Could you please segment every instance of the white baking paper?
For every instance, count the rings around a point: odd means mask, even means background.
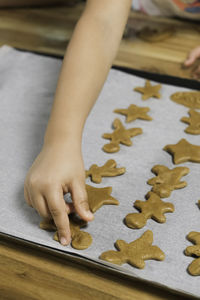
[[[197,203],[200,198],[200,163],[186,163],[181,165],[190,167],[190,172],[184,179],[189,184],[186,188],[172,192],[171,197],[165,200],[173,203],[175,207],[175,212],[166,214],[167,220],[166,224],[160,224],[152,220],[148,220],[147,225],[139,230],[130,229],[123,224],[124,217],[129,213],[138,211],[132,206],[135,200],[144,200],[144,196],[152,188],[145,182],[154,176],[151,172],[151,168],[157,164],[162,164],[170,168],[174,167],[171,156],[161,149],[167,144],[175,144],[183,137],[193,144],[200,145],[200,137],[184,133],[187,124],[180,122],[181,117],[187,116],[188,108],[172,102],[169,98],[172,93],[186,89],[163,84],[161,91],[161,99],[152,98],[146,101],[141,101],[141,94],[133,91],[134,87],[144,85],[145,80],[116,70],[111,70],[98,100],[89,116],[84,130],[83,145],[84,162],[87,170],[93,162],[101,166],[109,159],[115,159],[119,167],[124,166],[128,170],[124,175],[112,178],[104,178],[98,186],[87,179],[87,183],[97,187],[113,186],[112,195],[121,202],[119,206],[106,205],[95,213],[95,220],[89,224],[86,230],[93,236],[93,242],[90,248],[80,251],[74,249],[69,246],[65,247],[53,240],[53,233],[39,229],[40,218],[36,211],[29,207],[26,203],[23,196],[23,184],[26,173],[40,150],[52,103],[62,60],[15,50],[4,45],[0,50],[0,137],[1,141],[0,154],[0,232],[20,238],[65,252],[76,253],[83,257],[102,263],[105,267],[111,265],[97,259],[103,251],[114,249],[114,243],[118,238],[130,242],[138,238],[148,229],[152,230],[154,235],[154,244],[160,247],[166,254],[166,259],[162,262],[150,260],[146,262],[146,267],[142,271],[127,264],[122,266],[112,265],[114,269],[127,274],[166,286],[170,288],[200,297],[200,277],[194,277],[188,274],[186,270],[193,258],[184,255],[184,249],[191,244],[185,237],[191,231],[200,231],[200,212]],[[149,107],[152,121],[137,120],[124,126],[128,128],[140,126],[143,130],[143,134],[133,138],[133,147],[122,146],[118,153],[108,154],[102,151],[102,146],[109,141],[101,137],[103,133],[112,132],[111,126],[114,119],[118,118],[125,124],[125,116],[112,113],[115,108],[126,108],[131,104]]]

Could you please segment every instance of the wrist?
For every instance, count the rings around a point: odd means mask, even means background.
[[[63,133],[59,132],[59,133],[52,134],[54,133],[46,133],[44,139],[43,148],[62,148],[69,149],[79,150],[81,149],[82,139],[82,135],[83,134],[74,132],[68,133]]]

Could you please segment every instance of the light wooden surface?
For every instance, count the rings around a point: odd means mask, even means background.
[[[187,78],[191,79],[192,68],[184,69],[182,65],[190,50],[200,44],[200,32],[198,23],[194,23],[172,19],[151,17],[144,16],[143,14],[131,12],[128,23],[129,33],[122,41],[116,58],[114,62],[114,65],[152,72],[154,73],[163,74]],[[19,9],[8,9],[0,10],[0,45],[7,44],[20,49],[24,49],[46,54],[63,56],[64,52],[72,34],[74,27],[84,8],[84,3],[80,3],[72,7],[59,7]],[[162,42],[152,43],[144,42],[135,35],[136,32],[146,26],[153,28],[159,28],[162,26],[172,26],[176,29],[174,35],[168,39]]]
[[[67,259],[63,259],[39,250],[33,249],[27,246],[13,242],[9,239],[0,237],[0,300],[27,300],[31,299],[44,300],[102,300],[167,300],[181,300],[188,299],[182,296],[178,296],[140,282],[124,278],[119,275],[114,275],[104,271],[89,266],[85,266],[77,262],[73,262]]]
[[[167,75],[191,79],[192,77],[192,72],[196,65],[200,64],[200,60],[193,66],[189,68],[184,68],[183,63],[191,50],[200,45],[200,24],[195,24],[188,21],[184,21],[173,19],[145,16],[142,14],[132,12],[127,25],[129,34],[122,40],[115,63],[116,65],[150,72],[158,74]],[[145,27],[149,27],[155,29],[171,27],[174,28],[174,35],[163,41],[154,43],[146,42],[137,37],[136,33]]]

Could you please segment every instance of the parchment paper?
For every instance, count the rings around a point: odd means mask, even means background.
[[[161,149],[167,144],[175,144],[182,138],[186,138],[190,142],[200,146],[200,137],[184,133],[187,124],[180,122],[181,117],[187,116],[187,108],[172,102],[169,97],[172,93],[186,89],[162,84],[162,98],[142,101],[139,93],[133,91],[134,87],[144,85],[145,80],[116,70],[111,70],[99,98],[87,120],[84,132],[83,143],[84,162],[87,170],[93,162],[102,165],[109,159],[115,159],[119,166],[125,166],[127,171],[124,175],[113,178],[104,178],[101,184],[97,185],[87,179],[87,183],[99,187],[113,186],[112,195],[119,200],[120,206],[104,206],[95,213],[95,221],[89,224],[86,230],[93,236],[93,242],[90,248],[80,251],[74,249],[70,246],[64,247],[52,239],[53,233],[42,230],[38,227],[40,218],[36,211],[27,205],[23,197],[23,184],[26,173],[41,148],[44,134],[52,103],[61,64],[61,60],[15,50],[4,45],[0,50],[0,136],[1,140],[0,155],[0,232],[8,234],[36,243],[54,248],[65,252],[76,253],[88,259],[102,263],[105,267],[111,265],[99,260],[99,255],[104,251],[114,249],[114,243],[118,238],[130,242],[138,238],[148,229],[152,230],[154,235],[154,245],[158,245],[166,253],[166,259],[162,262],[148,260],[145,269],[139,270],[126,264],[121,267],[112,265],[114,269],[132,276],[155,282],[176,290],[200,297],[200,277],[193,277],[187,273],[186,269],[193,259],[184,255],[183,250],[191,244],[185,237],[191,231],[200,231],[200,212],[197,203],[200,198],[199,184],[200,180],[200,164],[194,163],[181,164],[190,168],[190,172],[184,179],[189,184],[186,188],[174,191],[170,198],[164,199],[175,204],[175,213],[166,214],[167,221],[164,225],[148,219],[147,225],[139,230],[130,229],[123,224],[124,217],[129,213],[138,211],[132,207],[135,200],[144,200],[144,196],[152,188],[145,182],[154,176],[150,170],[155,164],[162,164],[170,168],[174,167],[171,156]],[[114,119],[119,118],[125,124],[125,117],[112,112],[116,108],[126,108],[131,104],[150,107],[153,121],[137,120],[126,125],[127,128],[136,127],[141,127],[144,133],[132,139],[134,145],[130,147],[121,146],[121,150],[114,154],[107,154],[101,150],[102,146],[109,141],[101,137],[103,133],[112,132],[111,126]]]

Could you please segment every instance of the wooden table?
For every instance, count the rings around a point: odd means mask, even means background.
[[[162,74],[191,79],[192,68],[186,69],[182,66],[190,50],[199,45],[200,45],[200,28],[199,23],[194,23],[187,21],[182,21],[175,19],[152,17],[148,17],[139,13],[131,12],[128,22],[128,34],[123,38],[116,58],[114,62],[114,66],[126,67],[150,72],[158,74]],[[0,45],[7,44],[20,49],[30,50],[35,52],[59,56],[63,56],[67,45],[69,41],[76,23],[82,12],[84,7],[84,3],[79,3],[74,7],[58,7],[23,9],[8,9],[0,10]],[[170,26],[175,29],[174,34],[169,38],[161,42],[153,43],[144,42],[134,34],[146,26],[153,28],[157,28]]]
[[[42,248],[25,244],[0,233],[0,299],[11,299],[15,300],[32,299],[46,300],[79,299],[83,300],[98,299],[112,300],[123,299],[153,300],[168,299],[187,299],[182,296],[173,295],[169,292],[146,284],[99,269],[72,259],[64,259],[57,253],[56,255]],[[131,12],[125,37],[122,41],[114,65],[152,72],[158,74],[171,75],[191,79],[191,69],[187,70],[182,68],[182,63],[191,49],[200,44],[199,25],[183,21],[155,18],[150,18]],[[72,7],[56,7],[45,8],[0,10],[0,45],[7,44],[17,48],[50,55],[63,56],[67,44],[71,36],[74,27],[83,9],[82,3]],[[176,33],[166,41],[152,44],[143,41],[136,36],[135,32],[148,24],[154,27],[168,24],[176,27]]]
[[[13,300],[48,300],[126,300],[178,300],[183,300],[187,299],[186,297],[172,294],[170,291],[165,291],[157,287],[151,286],[145,283],[134,280],[118,274],[114,274],[110,271],[104,271],[99,267],[95,267],[86,262],[81,262],[77,259],[73,259],[63,258],[60,253],[52,254],[48,249],[38,248],[33,245],[28,245],[0,234],[0,299]]]

